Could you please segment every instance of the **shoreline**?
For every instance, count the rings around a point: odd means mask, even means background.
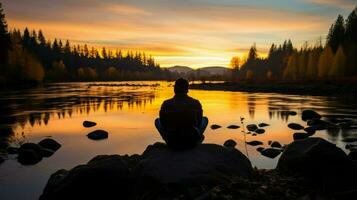
[[[317,82],[313,83],[297,82],[259,82],[255,83],[247,82],[226,82],[222,83],[209,83],[191,84],[189,89],[199,90],[222,91],[252,92],[271,93],[293,94],[300,95],[326,96],[346,96],[350,97],[357,98],[357,91],[356,82],[333,83],[329,82]]]

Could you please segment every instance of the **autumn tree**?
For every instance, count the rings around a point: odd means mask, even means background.
[[[7,23],[5,18],[5,14],[3,12],[2,5],[0,1],[0,69],[2,72],[5,64],[6,66],[8,59],[8,52],[10,48],[11,43],[10,39],[10,35],[9,35]]]
[[[329,73],[331,69],[334,56],[331,47],[328,45],[326,45],[319,58],[318,67],[318,77],[320,78],[324,78],[328,77]]]
[[[346,71],[346,57],[344,53],[343,48],[344,47],[340,46],[337,51],[335,55],[334,56],[330,72],[330,76],[333,77],[341,77],[345,75]]]

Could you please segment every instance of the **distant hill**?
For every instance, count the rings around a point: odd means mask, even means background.
[[[167,69],[171,72],[182,73],[188,73],[194,71],[192,68],[185,66],[172,66],[174,67],[170,67]]]
[[[230,70],[230,69],[225,67],[217,66],[201,67],[203,68],[193,69],[192,68],[185,66],[175,66],[167,68],[169,71],[178,73],[183,74],[189,74],[193,73],[197,74],[198,73],[202,75],[224,75],[231,71]]]

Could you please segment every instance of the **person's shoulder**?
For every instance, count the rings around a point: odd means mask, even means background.
[[[201,105],[200,101],[192,97],[188,97],[190,98],[190,102],[191,101],[196,105],[201,106]]]

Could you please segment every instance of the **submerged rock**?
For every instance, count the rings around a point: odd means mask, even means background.
[[[42,140],[37,144],[44,148],[49,149],[53,151],[57,151],[61,146],[61,144],[60,144],[56,141],[50,138],[47,138]]]
[[[245,143],[252,146],[256,146],[264,144],[263,143],[263,142],[255,140],[248,142]]]
[[[230,176],[234,175],[242,177],[250,177],[252,174],[252,167],[248,158],[237,149],[228,149],[215,144],[199,144],[196,148],[179,152],[168,149],[166,145],[158,144],[148,146],[143,154],[143,158],[134,170],[134,174],[141,179],[147,180],[148,179],[156,181],[160,183],[193,184],[196,183],[200,184],[216,182],[219,176]]]
[[[281,173],[291,175],[299,175],[309,179],[319,186],[324,187],[325,192],[337,193],[343,190],[349,191],[352,190],[357,189],[355,184],[350,184],[348,180],[356,180],[357,176],[356,170],[353,165],[352,162],[342,150],[335,145],[321,138],[308,138],[303,140],[296,140],[287,146],[284,151],[278,162],[277,168]]]
[[[66,170],[60,170],[53,174],[51,176],[46,185],[40,198],[40,200],[50,200],[73,199],[111,199],[116,196],[120,199],[128,199],[129,187],[132,177],[126,161],[122,159],[122,157],[118,155],[100,155],[102,156],[97,156],[84,165],[80,165],[68,171]]]
[[[320,119],[321,117],[321,115],[316,112],[312,110],[305,110],[302,112],[302,116],[301,117],[303,121],[305,121],[313,119]]]
[[[255,133],[260,134],[266,133],[265,132],[265,130],[263,129],[257,129],[256,128]]]
[[[230,125],[226,128],[231,129],[237,129],[241,127],[237,125],[236,125]]]
[[[97,130],[93,131],[88,134],[87,135],[88,138],[94,140],[100,140],[108,138],[108,132],[103,130]]]
[[[301,125],[296,123],[289,123],[288,126],[290,129],[297,130],[301,130],[305,128]]]
[[[310,136],[309,134],[301,132],[301,134],[299,131],[298,133],[294,133],[293,136],[293,140],[299,140],[307,138]]]
[[[261,153],[262,155],[270,158],[274,158],[278,156],[281,152],[281,150],[280,149],[272,148],[267,148],[261,151]]]
[[[258,126],[254,124],[250,124],[245,127],[250,131],[254,131],[253,132],[258,129]]]
[[[270,125],[266,123],[265,123],[261,123],[257,125],[260,127],[265,127]]]
[[[98,124],[96,122],[88,121],[84,121],[83,124],[83,126],[87,128],[96,126]]]
[[[224,146],[228,148],[234,148],[237,144],[234,140],[230,139],[224,142]]]
[[[25,143],[19,148],[18,153],[18,159],[17,157],[18,162],[19,162],[24,165],[32,165],[37,163],[41,161],[43,156],[42,155],[42,148],[38,145],[34,143]]]
[[[214,130],[220,128],[221,128],[221,126],[216,124],[212,124],[214,125],[211,125],[211,129]]]
[[[277,148],[281,148],[282,146],[279,142],[275,141],[271,143],[270,146],[273,147]]]

